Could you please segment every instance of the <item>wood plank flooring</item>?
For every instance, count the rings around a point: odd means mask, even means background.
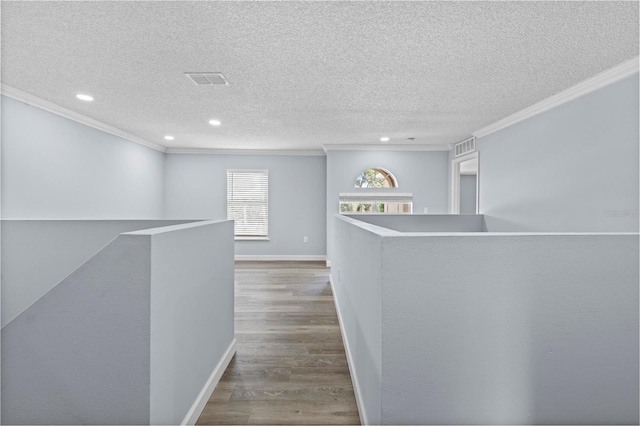
[[[236,307],[236,325],[237,352],[212,395],[198,421],[197,425],[243,424],[360,424],[356,403],[328,277],[329,271],[322,262],[236,262]]]

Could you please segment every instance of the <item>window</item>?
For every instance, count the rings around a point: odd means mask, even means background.
[[[380,214],[390,213],[391,214],[412,214],[412,194],[408,193],[403,194],[386,192],[377,194],[369,192],[365,193],[339,194],[339,210],[341,214],[359,213]],[[355,184],[355,188],[397,188],[398,184],[396,179],[390,171],[382,168],[369,168],[360,174],[357,178]]]
[[[233,219],[235,224],[235,236],[239,239],[266,239],[268,234],[268,170],[227,170],[227,219]]]
[[[355,184],[355,188],[394,188],[398,187],[396,178],[387,170],[380,168],[369,168],[357,177]]]
[[[341,193],[339,196],[339,210],[341,214],[363,213],[378,214],[412,214],[412,194],[408,193],[398,194],[385,193],[381,194],[370,193],[364,194],[355,194]]]

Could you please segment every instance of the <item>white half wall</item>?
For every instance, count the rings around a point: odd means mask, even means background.
[[[638,370],[638,286],[638,234],[554,234],[501,235],[489,234],[382,238],[382,297],[382,423],[390,424],[637,424],[639,411]]]
[[[178,424],[197,415],[233,355],[234,348],[233,301],[233,226],[230,221],[183,224],[122,234],[5,326],[2,330],[2,424]]]
[[[218,361],[222,359],[234,339],[234,233],[232,220],[202,226],[181,225],[133,233],[151,235],[153,251],[151,261],[151,371],[150,424],[180,424],[209,379]]]
[[[2,424],[149,424],[150,340],[150,314],[149,293],[151,252],[149,239],[130,236],[120,236],[79,269],[2,328]]]
[[[639,302],[639,239],[637,233],[604,234],[496,233],[402,233],[339,215],[333,215],[337,251],[331,262],[331,276],[345,336],[360,389],[367,389],[360,395],[371,424],[637,424],[639,409]],[[379,375],[369,359],[381,359]],[[380,349],[366,342],[375,341],[376,332],[380,338]],[[373,390],[380,392],[378,401]]]
[[[2,280],[1,284],[2,298],[1,302],[3,326],[88,260],[113,240],[121,233],[183,223],[179,220],[1,220],[0,227],[2,234],[1,251]]]
[[[344,218],[344,220],[334,220],[335,252],[331,265],[331,278],[336,306],[341,322],[341,330],[348,357],[350,371],[356,394],[362,424],[381,424],[382,353],[381,304],[382,285],[381,260],[381,235],[368,231],[367,227],[378,228],[373,225],[364,224],[362,227],[350,226],[350,221],[356,222],[356,219]]]
[[[161,219],[163,214],[164,154],[154,150],[7,97],[2,96],[2,127],[1,131],[2,151],[2,218],[75,219]]]

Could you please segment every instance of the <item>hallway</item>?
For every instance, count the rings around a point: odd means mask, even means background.
[[[212,395],[198,421],[197,425],[228,424],[360,424],[359,417],[328,276],[328,271],[323,262],[236,262],[235,287],[237,352]]]

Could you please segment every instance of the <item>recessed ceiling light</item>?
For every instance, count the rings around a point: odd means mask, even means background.
[[[175,137],[170,135],[168,135],[164,136],[164,139],[167,140],[171,141],[175,139]]]
[[[86,101],[93,101],[94,99],[92,96],[84,94],[77,94],[76,97],[81,100]]]
[[[220,126],[221,124],[221,122],[217,120],[210,120],[209,123],[210,124],[214,126]]]
[[[381,140],[379,141],[383,142],[387,142],[391,139],[388,137],[383,137],[379,139]]]

